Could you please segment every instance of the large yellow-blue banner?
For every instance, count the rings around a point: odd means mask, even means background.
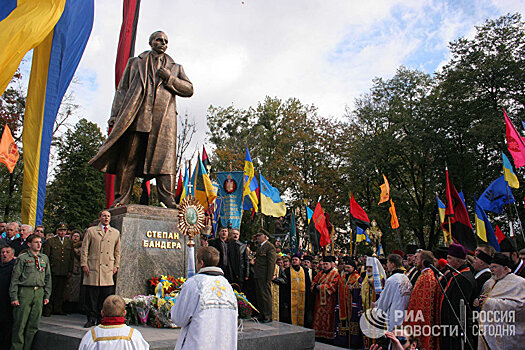
[[[45,199],[50,146],[52,140],[54,123],[63,97],[75,72],[83,53],[92,29],[94,14],[94,0],[66,0],[61,17],[54,28],[34,50],[22,135],[24,156],[24,176],[22,196],[22,223],[37,225],[42,223]],[[41,1],[46,2],[58,3],[58,1]]]

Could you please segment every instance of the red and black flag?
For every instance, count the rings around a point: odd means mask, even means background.
[[[121,78],[129,58],[134,56],[134,52],[136,35],[136,31],[138,20],[140,4],[140,0],[123,0],[123,19],[120,32],[115,69],[115,88],[117,89]],[[108,208],[113,204],[114,198],[114,179],[115,175],[107,174],[105,176],[106,202],[106,207]],[[143,181],[143,192],[146,188],[149,197],[150,186],[149,181]],[[111,126],[108,131],[108,135],[112,132]],[[143,201],[141,198],[141,204]]]
[[[477,244],[467,210],[463,201],[449,178],[449,173],[446,169],[446,178],[447,182],[446,191],[446,204],[444,221],[442,224],[442,229],[450,233],[453,239],[471,251],[475,251]],[[449,232],[449,227],[450,225],[451,232]]]
[[[319,202],[318,202],[312,216],[312,220],[314,223],[316,229],[320,234],[320,240],[319,244],[321,248],[329,244],[331,241],[330,233],[329,233],[327,225],[328,220]]]
[[[208,172],[208,174],[211,167],[211,163],[209,159],[206,151],[204,145],[203,147],[202,162],[205,168]]]
[[[181,197],[183,190],[183,182],[181,174],[181,169],[179,172],[179,177],[175,195],[175,200],[176,204],[180,204]]]
[[[365,230],[370,227],[370,221],[367,214],[362,208],[356,201],[353,195],[354,194],[350,194],[350,206],[351,226],[353,234],[355,235],[357,231],[357,226]]]

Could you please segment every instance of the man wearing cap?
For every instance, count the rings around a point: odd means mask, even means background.
[[[522,348],[525,335],[525,279],[514,274],[510,268],[511,262],[509,258],[503,253],[495,253],[492,259],[491,268],[492,278],[485,283],[481,296],[473,302],[475,307],[480,306],[482,311],[487,317],[479,317],[479,324],[478,349],[488,350],[493,349],[512,349],[514,350]],[[494,332],[499,327],[513,327],[515,332]],[[509,321],[502,324],[501,317],[506,317]]]
[[[505,238],[500,242],[500,251],[509,257],[511,264],[510,268],[513,273],[521,277],[525,278],[525,264],[523,260],[519,258],[516,243],[513,239]]]
[[[279,313],[281,322],[307,327],[311,326],[312,316],[311,310],[312,298],[310,289],[311,285],[311,281],[308,274],[307,269],[301,266],[300,254],[296,253],[292,258],[290,267],[283,270],[283,279],[276,279],[282,282],[282,287],[279,293],[280,305]]]
[[[471,307],[475,296],[474,292],[476,284],[473,274],[465,263],[467,253],[467,249],[460,244],[451,244],[448,249],[447,260],[452,269],[449,269],[440,282],[443,286],[446,297],[442,295],[440,300],[441,320],[441,325],[449,325],[450,327],[459,326],[458,321],[454,315],[460,316],[460,301],[463,300],[466,307],[467,320],[471,320]],[[452,335],[448,332],[441,335],[441,349],[453,350],[454,349],[461,349],[462,338],[460,326],[458,334]],[[471,326],[467,325],[466,333],[468,338],[471,339]],[[465,349],[471,348],[467,342]]]
[[[336,345],[343,345],[352,348],[362,348],[363,343],[362,334],[359,327],[359,312],[361,307],[360,286],[360,276],[357,270],[357,263],[349,256],[343,257],[344,267],[338,283],[338,296],[339,308],[338,315],[339,319],[338,330],[335,341]]]
[[[476,281],[476,288],[473,295],[477,298],[480,294],[484,284],[491,276],[490,265],[495,251],[493,247],[485,244],[481,244],[476,248],[474,260],[473,261],[474,277]]]
[[[56,229],[56,236],[47,241],[43,248],[43,253],[48,256],[50,262],[53,285],[49,308],[44,308],[44,316],[49,316],[49,313],[60,315],[65,315],[63,308],[64,296],[68,275],[72,274],[74,260],[73,241],[68,237],[66,237],[67,225],[61,222]]]
[[[265,234],[260,231],[257,235],[257,239],[259,246],[256,253],[256,258],[254,268],[254,277],[256,288],[257,305],[258,305],[260,313],[260,322],[267,323],[272,321],[272,305],[271,284],[273,279],[279,277],[274,275],[276,263],[276,250],[272,243],[269,242]]]
[[[315,302],[313,322],[313,328],[315,331],[315,337],[320,338],[326,342],[332,342],[335,334],[335,310],[337,299],[337,289],[340,277],[336,269],[332,267],[332,263],[336,261],[334,256],[324,256],[321,265],[322,270],[316,275],[312,283],[311,289],[315,296]]]

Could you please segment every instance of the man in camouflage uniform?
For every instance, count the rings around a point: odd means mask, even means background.
[[[42,310],[42,306],[49,302],[51,291],[51,275],[49,261],[48,257],[40,252],[41,248],[41,238],[33,234],[27,238],[29,246],[29,250],[19,255],[14,267],[9,291],[11,302],[14,308],[13,315],[14,321],[12,343],[12,350],[30,350],[35,335],[38,330],[39,322]]]

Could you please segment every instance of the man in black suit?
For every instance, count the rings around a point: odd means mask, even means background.
[[[495,250],[493,247],[487,245],[481,244],[476,248],[474,260],[473,261],[474,275],[476,282],[476,288],[474,292],[475,297],[478,298],[486,281],[491,278],[490,266]]]
[[[208,245],[215,248],[219,251],[220,255],[219,264],[216,266],[222,269],[224,273],[224,277],[231,283],[233,283],[230,260],[231,260],[229,250],[232,250],[228,241],[228,228],[224,226],[220,226],[218,233],[218,237],[209,241]]]

